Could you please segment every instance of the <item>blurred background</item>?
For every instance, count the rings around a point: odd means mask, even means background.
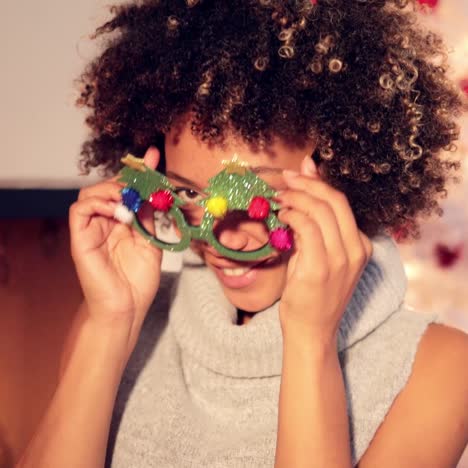
[[[86,135],[82,112],[74,106],[76,92],[73,81],[96,51],[88,36],[109,15],[104,0],[82,0],[75,2],[48,0],[37,2],[20,0],[15,2],[4,2],[0,19],[0,52],[3,62],[0,78],[0,125],[3,149],[0,158],[0,468],[10,468],[30,437],[56,385],[60,353],[65,335],[82,296],[70,257],[67,212],[80,187],[94,183],[100,175],[80,176],[77,164],[80,146]],[[436,311],[442,314],[445,322],[468,332],[468,180],[468,116],[461,120],[461,137],[455,154],[463,163],[462,183],[449,187],[449,197],[441,202],[445,216],[426,221],[419,242],[399,244],[409,281],[407,302],[422,313]],[[468,2],[464,0],[419,0],[421,20],[443,35],[450,49],[451,75],[468,100]],[[180,266],[180,255],[165,253],[163,268],[176,271]],[[468,468],[468,450],[458,467]]]
[[[468,331],[468,291],[466,287],[468,275],[468,179],[468,115],[460,120],[461,130],[461,139],[457,142],[458,150],[451,154],[462,161],[461,183],[448,187],[449,195],[441,204],[444,210],[443,218],[434,218],[424,224],[421,240],[413,244],[400,244],[400,250],[405,261],[405,265],[410,284],[407,300],[418,310],[437,311],[444,314],[446,321],[453,321]],[[453,80],[459,85],[465,96],[468,100],[468,2],[464,0],[421,0],[424,8],[421,18],[428,26],[442,34],[449,46]]]

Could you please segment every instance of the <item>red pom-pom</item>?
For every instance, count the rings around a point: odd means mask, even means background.
[[[286,228],[278,228],[270,232],[270,238],[269,240],[271,245],[276,249],[280,251],[287,251],[291,249],[293,244],[293,235],[291,230]]]
[[[169,190],[160,190],[151,194],[148,200],[155,210],[165,212],[169,211],[172,206],[174,202],[174,198]]]
[[[270,204],[265,198],[260,196],[255,196],[252,200],[248,208],[248,214],[251,219],[263,220],[268,217],[270,209]]]

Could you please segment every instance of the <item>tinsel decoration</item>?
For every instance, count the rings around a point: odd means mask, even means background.
[[[285,225],[278,220],[276,213],[280,207],[273,199],[276,194],[275,190],[235,157],[225,164],[225,169],[209,180],[209,185],[205,191],[208,196],[197,204],[205,208],[200,226],[189,226],[180,208],[185,202],[175,193],[175,189],[164,175],[145,166],[140,159],[128,154],[122,161],[126,165],[120,172],[120,181],[127,185],[122,190],[123,204],[131,211],[136,213],[144,201],[148,200],[156,211],[167,212],[176,224],[181,237],[179,243],[169,244],[158,239],[145,229],[136,215],[131,224],[149,241],[162,249],[173,251],[185,250],[193,239],[206,241],[225,257],[240,260],[255,260],[269,255],[276,249],[280,251],[289,250],[292,246],[292,235]],[[250,217],[264,222],[270,233],[268,242],[262,247],[254,251],[236,251],[223,246],[217,239],[213,232],[215,221],[224,217],[230,211],[247,211]]]
[[[279,210],[279,206],[272,198],[276,195],[276,191],[260,178],[243,163],[239,161],[236,154],[231,161],[223,161],[225,169],[209,180],[209,184],[205,191],[209,196],[197,204],[205,207],[205,214],[200,228],[206,232],[209,239],[209,243],[217,249],[223,256],[240,260],[253,260],[268,255],[279,246],[282,251],[289,250],[292,246],[292,242],[278,242],[274,245],[276,236],[269,236],[269,242],[260,249],[253,251],[233,251],[220,244],[213,234],[214,222],[216,218],[211,212],[211,200],[225,200],[226,204],[230,211],[247,211],[250,217],[249,208],[252,212],[252,202],[254,209],[254,215],[262,215],[260,219],[264,221],[266,226],[270,232],[282,227],[286,231],[286,226],[279,221],[275,212]]]
[[[171,251],[181,251],[187,249],[190,243],[191,236],[183,215],[179,207],[184,205],[184,201],[178,197],[174,190],[175,188],[164,175],[146,166],[141,158],[129,154],[120,160],[125,166],[120,170],[118,181],[127,184],[122,190],[122,202],[126,200],[130,202],[130,207],[135,208],[138,204],[135,192],[140,198],[141,202],[138,207],[141,207],[143,201],[152,199],[156,210],[158,206],[166,210],[165,212],[171,217],[180,229],[181,240],[177,243],[171,244],[162,241],[153,236],[141,223],[137,215],[133,217],[132,226],[144,237],[150,242],[159,248]],[[155,195],[159,192],[167,192],[163,195]]]

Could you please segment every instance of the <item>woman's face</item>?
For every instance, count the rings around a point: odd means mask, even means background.
[[[210,146],[193,135],[188,121],[172,128],[165,138],[166,174],[171,183],[177,188],[180,196],[185,199],[195,199],[208,185],[208,180],[224,169],[223,161],[230,160],[237,154],[239,160],[248,163],[252,169],[261,168],[257,174],[276,190],[286,189],[286,185],[281,174],[281,169],[300,170],[301,162],[306,155],[311,155],[314,149],[314,143],[306,143],[303,148],[292,147],[279,140],[257,152],[253,152],[247,145],[231,135],[227,138],[223,146]],[[216,275],[228,300],[237,308],[249,312],[255,312],[267,308],[280,298],[286,281],[287,263],[290,253],[275,253],[256,261],[243,262],[225,258],[210,245],[202,241],[192,241],[191,247]],[[242,218],[234,223],[219,221],[216,230],[216,236],[223,245],[231,249],[248,251],[258,249],[268,241],[268,232],[262,223]],[[192,220],[195,225],[197,220]]]

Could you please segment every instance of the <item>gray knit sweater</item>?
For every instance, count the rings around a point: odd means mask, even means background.
[[[246,325],[238,326],[236,309],[227,301],[214,275],[203,265],[185,265],[181,274],[166,276],[145,321],[138,344],[128,364],[119,389],[110,432],[106,466],[116,468],[169,468],[202,467],[206,468],[273,467],[277,432],[278,402],[282,361],[282,336],[278,312],[278,303],[255,315]],[[353,464],[360,459],[396,397],[409,377],[419,341],[427,326],[436,317],[414,312],[404,304],[407,280],[397,248],[392,238],[380,236],[373,239],[374,253],[363,274],[343,317],[339,332],[338,349],[346,386]]]

